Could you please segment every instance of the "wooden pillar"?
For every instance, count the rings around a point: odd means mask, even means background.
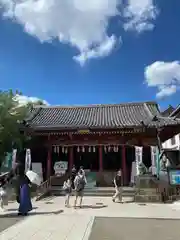
[[[71,171],[74,163],[73,149],[73,146],[69,147],[69,165],[68,168],[69,166],[69,171]]]
[[[123,181],[123,185],[126,185],[127,183],[127,173],[126,158],[126,149],[125,145],[122,145],[122,167]]]
[[[103,152],[102,145],[99,145],[99,171],[102,172],[103,170]]]
[[[48,135],[48,146],[47,161],[47,178],[48,180],[51,175],[51,167],[52,161],[51,157],[52,153],[52,147],[50,141],[50,135]]]

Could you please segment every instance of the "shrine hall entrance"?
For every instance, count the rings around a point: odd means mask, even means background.
[[[117,170],[122,169],[122,148],[119,146],[104,146],[103,149],[103,170],[108,171],[119,171]]]
[[[92,172],[98,172],[99,170],[99,154],[98,147],[96,146],[75,146],[73,149],[74,162],[72,163],[75,165],[76,169],[79,169],[81,165],[84,169],[89,170]]]

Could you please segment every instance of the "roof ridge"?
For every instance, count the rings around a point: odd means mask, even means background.
[[[172,117],[175,113],[176,115],[176,111],[177,113],[180,109],[180,104],[178,104],[176,108],[171,112],[169,116]]]
[[[144,105],[144,107],[150,118],[153,118],[154,116],[148,107],[146,103],[142,104]]]
[[[48,106],[46,105],[34,106],[34,108],[90,108],[101,107],[105,107],[122,106],[135,105],[137,106],[146,104],[147,105],[151,104],[156,105],[158,104],[154,101],[148,101],[146,102],[133,102],[125,103],[105,104],[98,104],[82,105],[54,105]]]
[[[28,118],[25,119],[25,121],[29,122],[28,121],[32,121],[39,114],[42,108],[40,107],[39,108],[36,108],[36,111],[35,112],[31,112],[31,113]],[[34,109],[35,109],[35,108]]]

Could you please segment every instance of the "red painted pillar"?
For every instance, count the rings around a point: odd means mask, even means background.
[[[48,180],[51,175],[51,170],[52,158],[51,160],[52,147],[50,143],[50,135],[48,135],[48,146],[47,161],[47,178]]]
[[[99,171],[102,172],[103,170],[103,152],[102,145],[99,145]]]
[[[122,167],[123,181],[123,185],[126,185],[127,181],[127,173],[126,158],[126,150],[125,145],[122,145]]]
[[[69,152],[70,150],[69,155],[69,171],[71,171],[74,163],[73,150],[73,146],[69,148]]]

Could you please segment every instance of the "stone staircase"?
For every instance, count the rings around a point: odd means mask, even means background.
[[[87,196],[96,196],[109,197],[113,195],[114,193],[115,192],[113,187],[86,187],[84,191],[84,195]],[[64,195],[64,192],[61,186],[51,186],[50,193],[50,195],[56,196],[60,196]],[[123,197],[132,197],[134,200],[135,193],[135,189],[131,187],[123,187]]]

